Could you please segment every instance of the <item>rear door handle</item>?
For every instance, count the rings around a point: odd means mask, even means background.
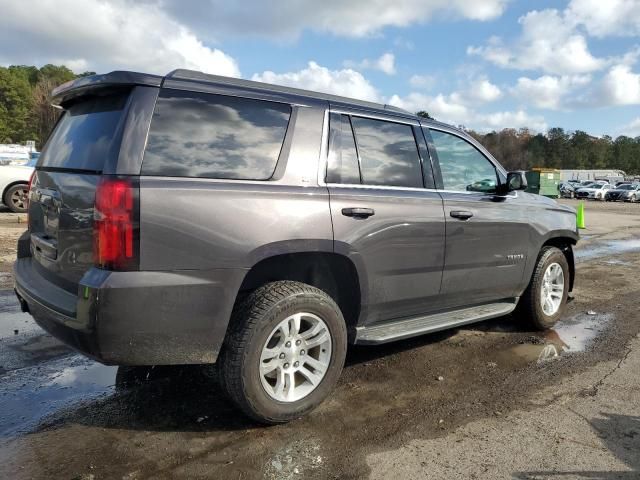
[[[463,220],[467,220],[473,217],[473,213],[469,211],[450,211],[450,216],[454,218],[457,218]]]
[[[345,216],[357,218],[367,218],[374,215],[375,211],[370,208],[361,208],[343,208],[341,212]]]

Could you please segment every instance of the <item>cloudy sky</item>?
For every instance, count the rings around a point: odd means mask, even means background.
[[[527,127],[539,131],[555,126],[597,134],[640,136],[640,0],[519,1],[515,0],[246,0],[239,2],[220,0],[0,0],[0,64],[65,64],[77,72],[128,69],[162,74],[179,67],[300,87],[394,104],[413,111],[425,109],[438,119],[480,130]]]

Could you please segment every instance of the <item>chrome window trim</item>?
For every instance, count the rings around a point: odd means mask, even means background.
[[[387,186],[382,185],[360,184],[342,184],[326,183],[326,176],[328,165],[328,156],[329,118],[332,113],[343,115],[354,116],[376,120],[385,121],[420,128],[420,124],[417,120],[413,121],[409,119],[397,119],[393,116],[391,119],[387,116],[340,108],[333,109],[329,108],[325,109],[323,125],[322,143],[320,151],[320,155],[318,173],[318,185],[328,187],[363,188],[374,188],[394,190],[421,191],[435,191],[427,188]],[[421,181],[424,182],[422,170],[422,160],[416,138],[412,128],[412,133],[416,147],[416,152],[420,161],[421,175]],[[358,162],[360,163],[359,153],[357,143],[357,136],[352,126],[356,148],[358,155]]]
[[[381,114],[372,113],[355,109],[352,109],[339,108],[330,108],[330,113],[334,113],[344,115],[354,116],[363,118],[367,118],[375,120],[385,121],[393,123],[416,126],[421,126],[417,119],[415,120],[410,119],[402,117],[388,116]]]
[[[444,193],[467,195],[471,195],[482,197],[490,195],[481,192],[457,191],[442,189],[436,189],[393,186],[362,184],[344,184],[328,183],[325,181],[328,164],[328,146],[329,124],[329,117],[331,113],[343,115],[352,115],[397,123],[423,128],[432,129],[427,125],[422,125],[418,120],[414,121],[407,119],[399,119],[393,118],[391,121],[387,116],[352,111],[340,108],[335,109],[327,108],[324,113],[322,140],[318,165],[318,185],[323,187],[341,189],[354,189],[417,192]],[[506,175],[504,168],[497,162],[492,161],[482,150],[478,149],[483,156],[493,165]],[[454,131],[444,128],[433,128],[447,133],[451,133],[469,143],[467,139],[461,136]],[[502,197],[508,199],[517,198],[518,194],[516,191]],[[433,161],[431,152],[428,148],[429,160]],[[476,149],[478,148],[472,144]]]

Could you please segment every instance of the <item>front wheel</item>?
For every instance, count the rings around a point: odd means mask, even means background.
[[[569,265],[565,256],[557,247],[546,246],[541,250],[529,285],[521,297],[519,309],[532,326],[539,330],[544,330],[552,328],[563,313],[566,303],[570,281]]]
[[[234,308],[227,338],[219,359],[220,378],[224,389],[237,406],[249,416],[260,422],[270,424],[283,423],[307,414],[327,397],[337,382],[345,361],[347,342],[346,326],[341,311],[332,298],[321,290],[303,283],[288,281],[279,281],[267,284],[255,290]]]

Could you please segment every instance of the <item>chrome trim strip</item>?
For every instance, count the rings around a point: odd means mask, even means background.
[[[443,190],[423,188],[404,187],[363,184],[344,184],[326,183],[325,179],[328,160],[328,149],[329,119],[330,113],[360,116],[370,118],[384,120],[389,120],[385,117],[358,113],[356,114],[345,109],[325,109],[322,139],[318,172],[318,185],[330,188],[347,188],[366,189],[370,190],[374,189],[395,191],[447,193],[467,195],[486,196],[487,194],[478,192]],[[416,125],[420,128],[432,128],[422,125],[418,122],[413,123],[401,122],[396,121],[395,123],[401,123],[409,125]],[[506,199],[517,198],[518,194],[517,191],[503,197]],[[464,138],[452,131],[456,136],[466,141]],[[450,133],[445,128],[440,129],[435,129]],[[506,172],[502,166],[499,167],[506,176]],[[495,166],[496,165],[490,158],[486,158]],[[431,153],[428,149],[431,162]],[[481,152],[480,153],[486,157],[485,153]]]

